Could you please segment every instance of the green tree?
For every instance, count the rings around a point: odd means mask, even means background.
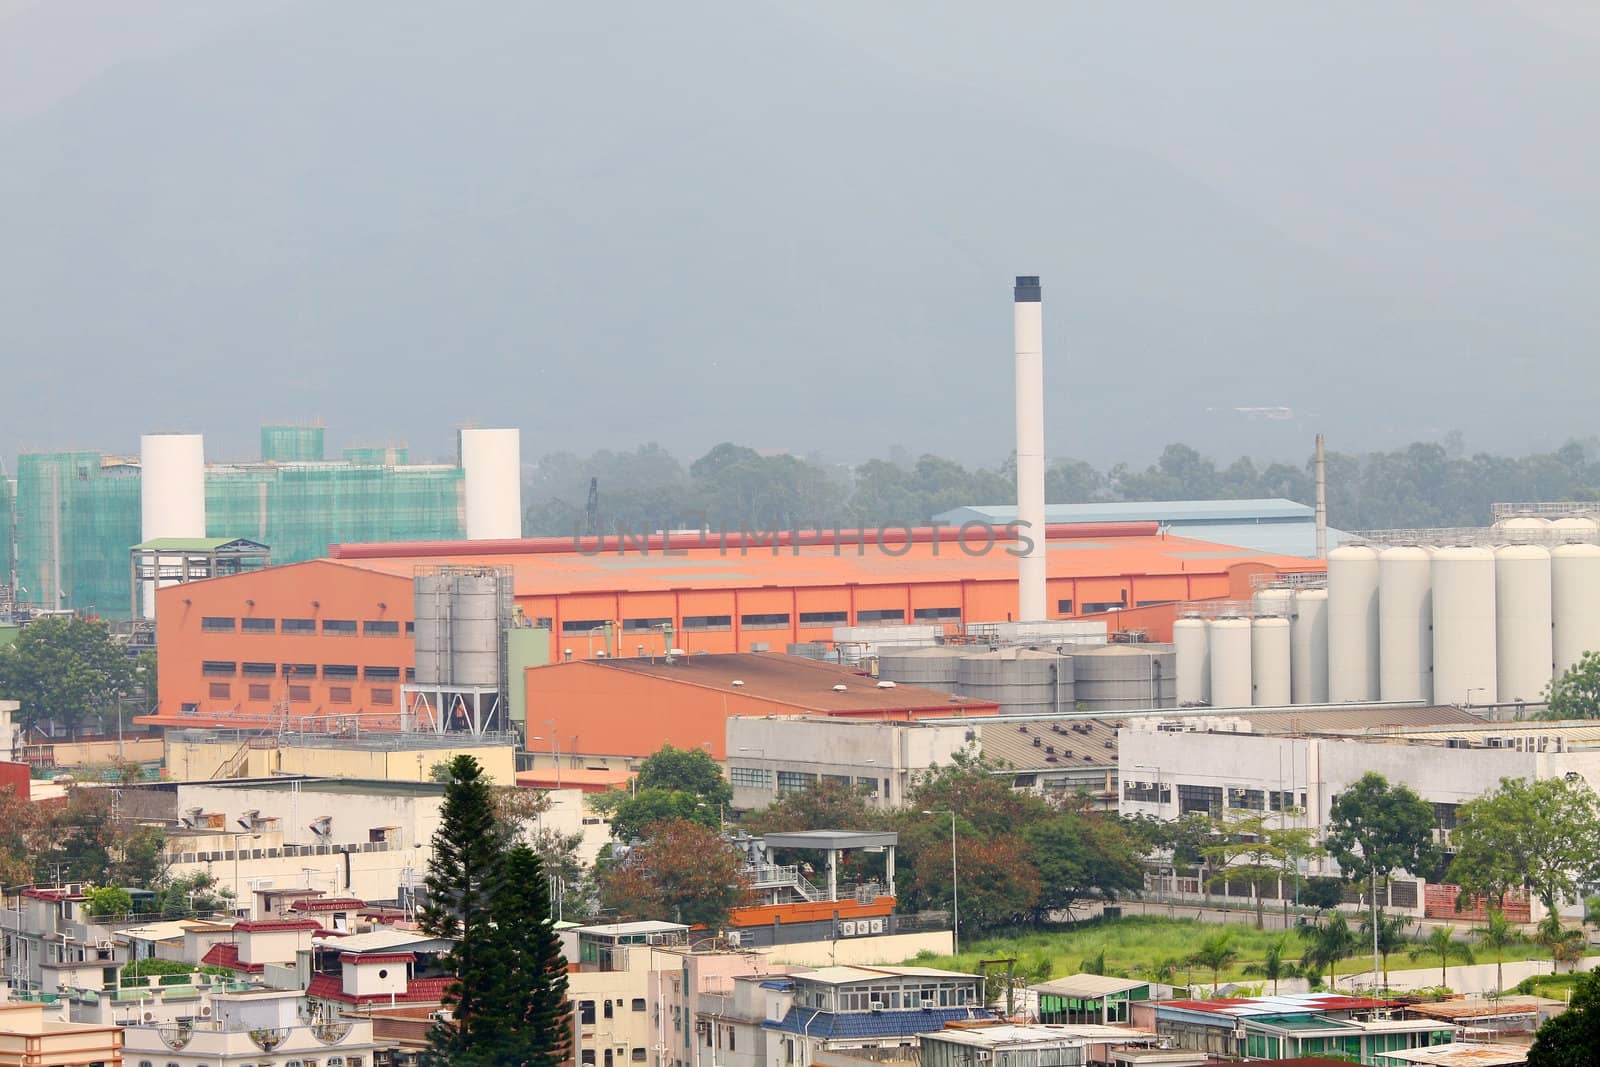
[[[1600,1049],[1600,971],[1590,971],[1579,976],[1576,980],[1567,1010],[1549,1020],[1541,1026],[1527,1055],[1527,1067],[1592,1067],[1596,1049]]]
[[[1451,926],[1434,926],[1427,938],[1410,951],[1411,959],[1438,958],[1441,969],[1441,987],[1448,987],[1447,968],[1453,958],[1461,963],[1470,964],[1474,962],[1474,955],[1469,945],[1455,939],[1455,928]]]
[[[1504,992],[1503,973],[1503,959],[1505,950],[1522,941],[1521,933],[1517,926],[1508,920],[1502,910],[1490,909],[1484,926],[1476,931],[1478,943],[1485,948],[1492,950],[1495,955],[1497,971],[1496,990],[1498,994]]]
[[[1340,867],[1341,877],[1350,882],[1367,882],[1373,928],[1381,931],[1378,889],[1394,871],[1402,869],[1423,877],[1430,876],[1441,860],[1434,838],[1435,819],[1432,807],[1406,785],[1392,785],[1381,775],[1369,771],[1336,798],[1331,807],[1325,846]],[[1373,970],[1380,968],[1379,952],[1374,950]]]
[[[1564,927],[1559,913],[1551,911],[1539,922],[1535,940],[1550,952],[1554,971],[1559,969],[1559,964],[1563,962],[1572,962],[1581,957],[1583,936],[1581,930],[1569,930]]]
[[[1447,876],[1467,894],[1482,895],[1499,907],[1508,891],[1526,884],[1552,914],[1564,902],[1578,899],[1578,881],[1594,874],[1600,845],[1600,801],[1583,781],[1556,777],[1530,782],[1524,779],[1503,779],[1495,792],[1473,799],[1459,808],[1452,840],[1457,853]]]
[[[215,914],[225,909],[232,897],[231,889],[220,887],[215,876],[203,871],[197,871],[192,874],[175,878],[164,875],[152,886],[156,893],[153,909],[156,914],[166,917]]]
[[[555,1067],[569,1057],[571,1040],[570,1003],[567,998],[566,961],[553,925],[546,873],[537,855],[525,846],[515,846],[502,855],[490,891],[488,911],[492,914],[492,932],[484,948],[484,987],[479,994],[481,1011],[467,1055],[456,1054],[450,1064]]]
[[[56,722],[75,738],[86,717],[95,716],[114,706],[116,698],[131,695],[136,685],[135,664],[113,640],[106,623],[73,617],[45,617],[23,628],[13,643],[0,651],[0,695],[20,702],[19,724],[26,727]]]
[[[1238,951],[1232,946],[1232,933],[1222,932],[1205,939],[1191,957],[1193,965],[1210,970],[1213,978],[1212,988],[1214,992],[1218,985],[1220,972],[1238,960]]]
[[[636,783],[638,790],[659,789],[689,793],[702,800],[725,806],[731,801],[732,791],[718,763],[703,748],[681,749],[667,744],[642,762],[638,771]]]
[[[1380,925],[1377,942],[1382,963],[1383,984],[1387,987],[1389,974],[1388,959],[1390,955],[1404,947],[1408,942],[1407,932],[1412,921],[1404,915],[1382,915],[1377,918]],[[1372,917],[1370,913],[1362,918],[1358,935],[1362,945],[1373,944]]]
[[[1303,962],[1308,970],[1319,972],[1328,971],[1330,987],[1337,988],[1337,964],[1355,954],[1358,944],[1356,937],[1343,913],[1333,912],[1317,925],[1312,935],[1310,945],[1304,955]]]
[[[1280,937],[1273,940],[1268,946],[1265,953],[1262,966],[1262,975],[1272,983],[1272,995],[1276,996],[1278,992],[1278,981],[1287,974],[1283,954],[1287,938]]]
[[[1088,899],[1116,900],[1120,894],[1136,892],[1143,887],[1145,869],[1139,840],[1117,819],[1075,805],[1054,816],[1026,827],[1021,834],[1039,876],[1041,891],[1034,908],[1036,918],[1045,919],[1053,912],[1069,912],[1078,901]]]
[[[702,749],[678,749],[668,743],[641,763],[632,794],[620,791],[599,801],[596,808],[611,811],[612,836],[623,842],[644,837],[655,823],[667,821],[692,821],[711,829],[718,829],[732,797],[731,787],[722,774],[720,766]]]
[[[755,836],[771,833],[827,829],[875,829],[888,826],[893,819],[888,813],[877,810],[868,803],[868,793],[865,787],[850,785],[825,778],[809,784],[802,790],[783,794],[766,807],[742,816],[740,827]]]
[[[451,1064],[468,1063],[481,1025],[489,1032],[502,1025],[491,1016],[480,1021],[486,1010],[485,995],[495,976],[490,898],[506,843],[503,828],[497,816],[493,790],[476,759],[460,754],[451,763],[451,781],[447,784],[427,878],[428,902],[419,919],[426,934],[455,941],[444,962],[455,977],[445,992],[444,1003],[453,1011],[453,1023],[435,1025],[430,1036],[434,1052]]]
[[[669,919],[679,922],[717,928],[746,893],[742,853],[712,829],[687,820],[668,820],[651,825],[646,839],[631,848],[616,862],[601,865],[596,876],[601,906],[622,916]]]
[[[1212,843],[1199,850],[1216,872],[1208,879],[1212,885],[1243,883],[1251,887],[1256,907],[1256,929],[1264,929],[1264,898],[1267,889],[1278,884],[1289,868],[1316,852],[1312,829],[1279,825],[1282,820],[1278,814],[1234,809],[1223,814]]]
[[[94,887],[86,890],[87,907],[90,914],[98,919],[126,915],[132,911],[133,901],[131,894],[125,889],[117,886]]]
[[[1584,653],[1577,662],[1546,688],[1546,708],[1541,717],[1553,719],[1587,719],[1600,718],[1600,650],[1591,650]]]

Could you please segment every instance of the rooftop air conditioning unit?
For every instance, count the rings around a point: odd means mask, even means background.
[[[883,680],[878,682],[876,687],[880,689],[893,689],[896,687],[896,683],[891,680]]]
[[[831,687],[833,692],[846,692],[849,688],[843,684],[837,684]]]
[[[739,931],[728,931],[725,935],[725,939],[728,945],[734,947],[738,947],[742,945],[744,941],[744,934]]]
[[[440,1022],[450,1022],[453,1018],[453,1014],[450,1010],[444,1009],[429,1011],[428,1015],[429,1021]]]
[[[200,1007],[199,1012],[200,1016],[204,1018],[210,1017],[212,1013],[212,1008],[209,1004],[204,1006]]]
[[[869,1005],[871,1011],[876,1012],[882,1012],[885,1006],[883,1001],[871,1001]]]
[[[923,998],[921,1001],[921,1006],[923,1010],[931,1010],[935,1005],[935,1000],[928,998]]]

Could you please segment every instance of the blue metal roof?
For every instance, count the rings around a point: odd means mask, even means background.
[[[792,1007],[782,1020],[764,1022],[764,1028],[826,1039],[911,1036],[941,1029],[949,1022],[993,1018],[992,1014],[984,1008],[936,1008],[923,1010],[835,1013]]]
[[[768,979],[759,984],[760,988],[781,991],[788,991],[793,989],[795,983],[790,979]]]

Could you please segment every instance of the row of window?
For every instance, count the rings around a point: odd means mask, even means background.
[[[596,1020],[596,1002],[592,1000],[581,1000],[577,1003],[580,1022],[585,1025],[593,1025]],[[599,1002],[603,1010],[603,1016],[608,1019],[613,1018],[615,1009],[620,1009],[624,1002],[620,999],[614,1000],[606,999]],[[631,1010],[635,1012],[643,1012],[647,1010],[645,998],[631,998]]]
[[[621,1059],[621,1049],[614,1052],[613,1048],[608,1047],[603,1050],[604,1056],[603,1061],[604,1067],[611,1067]],[[596,1054],[594,1050],[582,1050],[580,1063],[586,1067],[596,1067]],[[643,1047],[633,1047],[629,1054],[629,1059],[633,1062],[645,1062],[647,1058],[647,1050]]]
[[[302,635],[318,633],[318,620],[310,618],[276,618],[247,617],[241,618],[204,616],[201,621],[201,631],[210,633],[289,634]],[[369,637],[399,637],[402,632],[402,624],[395,620],[360,620],[359,633]],[[331,636],[354,636],[358,633],[358,621],[349,619],[323,619],[321,623],[321,633]],[[414,622],[405,622],[403,632],[408,635],[414,633]]]
[[[1224,808],[1258,811],[1281,811],[1296,807],[1304,809],[1306,802],[1306,792],[1265,790],[1234,786],[1228,788],[1177,783],[1179,814],[1199,813],[1218,817]],[[1172,786],[1129,779],[1122,783],[1123,796],[1129,801],[1151,803],[1171,803]]]
[[[360,677],[370,681],[399,681],[401,676],[401,668],[393,666],[358,666],[345,664],[326,664],[320,669],[324,680],[353,680]],[[245,662],[241,665],[236,661],[202,661],[202,675],[208,677],[233,677],[241,673],[251,677],[277,677],[280,665],[269,662]],[[284,678],[315,678],[319,672],[316,664],[283,663],[280,667]],[[412,680],[414,669],[406,668],[406,680]]]
[[[791,626],[791,614],[786,612],[742,614],[739,618],[740,627],[750,629],[779,629]],[[687,631],[711,631],[732,629],[733,615],[684,616],[681,629]],[[844,611],[800,612],[800,626],[811,627],[848,624],[848,612]],[[623,633],[657,632],[673,624],[670,617],[622,619]],[[916,608],[911,615],[915,621],[959,620],[962,614],[959,607]],[[906,622],[906,614],[903,609],[862,610],[856,615],[860,623]],[[562,620],[561,631],[564,635],[578,635],[601,631],[608,621],[601,619]]]
[[[273,687],[267,683],[249,683],[246,687],[245,699],[251,702],[271,702],[274,698]],[[372,687],[369,691],[369,703],[374,706],[386,707],[395,705],[396,692],[393,687]],[[330,686],[328,690],[328,701],[334,704],[349,704],[354,702],[354,691],[352,686]],[[212,701],[225,701],[233,699],[231,682],[210,682],[208,686],[208,696]],[[312,698],[310,685],[290,684],[287,688],[287,698],[290,703],[309,703]]]

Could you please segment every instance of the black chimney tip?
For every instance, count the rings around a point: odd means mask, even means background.
[[[1014,302],[1020,303],[1029,302],[1042,302],[1042,292],[1039,276],[1016,276],[1014,292]]]

